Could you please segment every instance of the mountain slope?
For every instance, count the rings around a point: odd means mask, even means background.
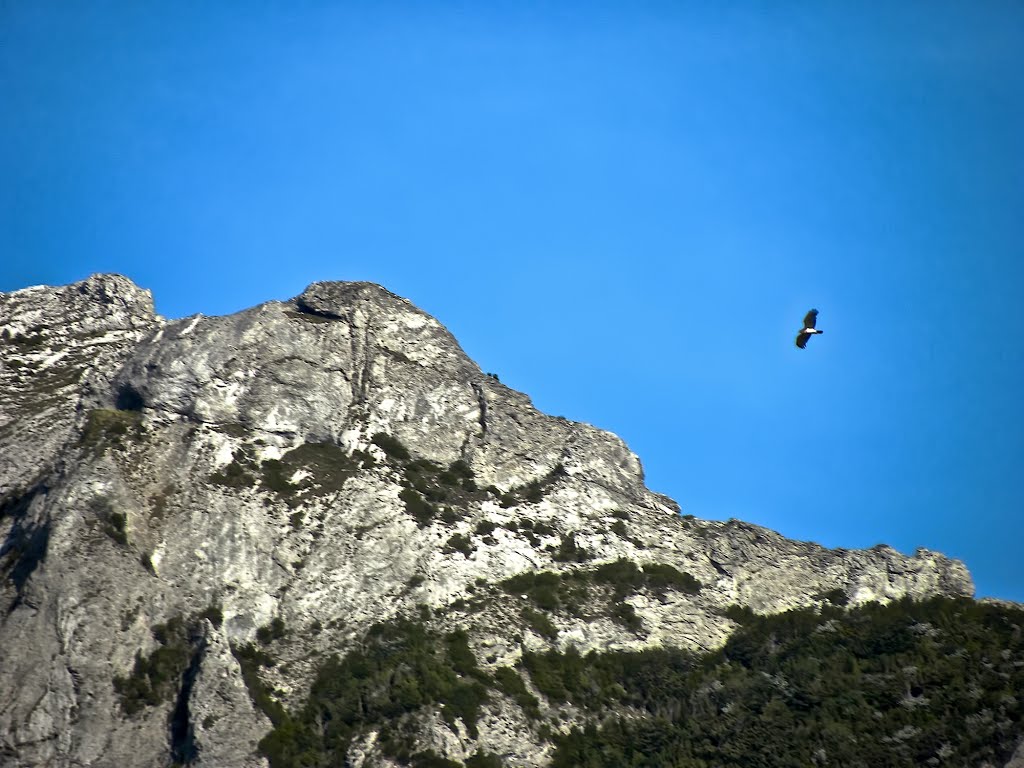
[[[524,396],[480,371],[438,321],[379,286],[366,283],[315,283],[293,301],[267,303],[230,316],[165,320],[155,315],[149,295],[121,276],[100,275],[70,286],[31,288],[0,296],[0,534],[4,535],[0,566],[0,755],[5,765],[163,766],[172,762],[221,767],[266,765],[267,733],[291,726],[333,654],[344,665],[362,653],[409,654],[411,669],[438,669],[434,690],[414,682],[404,709],[389,710],[405,735],[368,725],[344,736],[352,765],[386,764],[412,748],[462,761],[499,754],[506,765],[546,765],[555,754],[542,717],[561,712],[566,733],[584,715],[551,705],[522,670],[523,656],[549,651],[636,651],[665,645],[696,653],[721,648],[740,624],[735,605],[764,614],[827,604],[970,596],[974,586],[963,564],[924,549],[909,558],[883,545],[866,551],[829,550],[738,521],[713,522],[681,517],[676,503],[645,488],[640,462],[617,437],[590,426],[544,415]],[[398,644],[374,646],[374,630]]]

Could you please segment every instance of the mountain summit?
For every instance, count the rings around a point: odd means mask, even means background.
[[[696,655],[721,649],[748,617],[787,611],[972,596],[972,581],[962,563],[923,549],[909,558],[884,545],[867,550],[830,550],[742,522],[699,521],[645,486],[640,461],[619,438],[594,427],[539,413],[525,396],[481,371],[439,321],[381,287],[370,283],[316,282],[294,300],[269,302],[233,315],[168,321],[155,314],[151,295],[120,275],[97,275],[69,287],[32,287],[0,296],[0,761],[5,766],[208,766],[321,765],[328,747],[354,766],[393,765],[545,766],[557,758],[554,738],[588,722],[568,687],[561,703],[529,661],[674,649]]]

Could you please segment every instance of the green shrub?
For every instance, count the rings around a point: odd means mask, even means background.
[[[230,488],[236,488],[251,487],[255,485],[255,477],[245,469],[243,465],[236,461],[232,461],[220,471],[212,473],[209,477],[210,482]]]
[[[313,682],[306,703],[293,714],[279,717],[274,729],[260,742],[260,750],[270,761],[272,768],[296,768],[309,765],[342,765],[352,739],[372,728],[380,730],[379,744],[386,755],[404,760],[434,758],[412,755],[412,737],[395,728],[403,715],[443,704],[442,717],[453,727],[459,719],[475,739],[480,709],[488,699],[485,675],[477,666],[464,633],[456,632],[441,636],[421,624],[402,619],[372,627],[359,647],[342,658],[332,656],[323,662]]]
[[[262,487],[279,495],[292,507],[298,506],[304,494],[324,495],[340,491],[347,480],[360,470],[374,466],[374,460],[369,454],[357,450],[349,454],[341,447],[331,442],[306,442],[288,451],[279,459],[267,459],[258,466]],[[296,482],[291,481],[301,470],[304,476]],[[250,461],[249,470],[255,472],[255,461]],[[293,528],[302,522],[292,517]]]
[[[251,446],[241,446],[233,450],[232,461],[221,470],[213,473],[208,478],[211,483],[231,488],[253,487],[256,483],[255,472],[257,468],[257,464],[253,450]]]
[[[542,542],[540,537],[552,536],[556,534],[555,528],[545,523],[535,521],[529,518],[521,518],[517,521],[513,520],[505,524],[506,529],[521,533],[530,543],[535,548],[540,546]]]
[[[920,602],[903,600],[884,606],[871,604],[847,611],[829,606],[768,616],[742,612],[743,624],[720,651],[699,659],[671,649],[636,653],[523,655],[536,687],[553,699],[567,701],[597,714],[623,705],[648,711],[650,718],[601,717],[565,736],[558,736],[554,766],[725,766],[806,766],[820,763],[821,749],[826,749],[829,765],[886,766],[1004,764],[1016,746],[1024,719],[1024,612],[960,599],[936,598]]]
[[[418,458],[408,462],[404,467],[407,481],[422,492],[426,494],[443,495],[448,492],[444,489],[437,487],[439,484],[438,479],[442,471],[441,465],[431,460],[424,458]]]
[[[144,434],[141,415],[138,411],[105,409],[94,409],[88,413],[83,431],[79,439],[79,445],[102,454],[109,448],[123,449],[126,442],[138,442]]]
[[[691,594],[700,589],[700,581],[665,564],[650,564],[641,569],[632,561],[621,558],[592,568],[559,573],[548,571],[521,573],[500,582],[499,586],[506,592],[513,595],[524,595],[543,611],[562,611],[579,618],[592,617],[604,602],[609,603],[605,611],[610,618],[636,631],[641,626],[631,607],[622,607],[623,599],[645,588],[662,597],[667,590],[676,590]]]
[[[407,448],[395,437],[386,433],[378,432],[372,436],[371,443],[378,447],[390,458],[399,462],[406,462],[411,459],[411,455]]]
[[[669,564],[659,563],[650,563],[644,565],[642,569],[645,579],[645,585],[649,590],[658,595],[663,595],[667,590],[671,590],[688,594],[698,594],[703,586],[701,582],[690,574],[682,572]]]
[[[617,603],[612,608],[609,615],[612,620],[635,632],[639,631],[643,628],[643,624],[632,605],[628,603]]]
[[[559,547],[554,551],[553,559],[560,562],[571,562],[582,563],[592,559],[594,555],[590,551],[580,546],[576,543],[575,534],[571,533],[562,537]]]
[[[159,646],[146,656],[136,653],[132,674],[125,676],[116,676],[113,680],[113,686],[124,714],[131,716],[148,706],[155,706],[173,699],[179,690],[184,673],[188,666],[191,655],[190,632],[183,618],[178,616],[163,624],[154,625],[150,631]]]
[[[298,490],[308,490],[317,494],[326,494],[340,491],[348,479],[356,474],[360,469],[371,465],[372,458],[359,450],[349,454],[341,447],[331,442],[307,442],[285,453],[280,460],[285,472],[293,476],[298,469],[304,470],[309,474],[297,486]]]
[[[269,624],[257,629],[256,636],[259,643],[263,645],[267,645],[278,639],[282,639],[286,635],[285,622],[279,617],[274,617]]]
[[[262,462],[261,467],[262,483],[265,488],[281,495],[288,496],[294,494],[299,488],[291,482],[290,478],[294,473],[294,468],[287,466],[280,459],[269,459]]]
[[[252,434],[251,430],[244,424],[240,422],[219,422],[210,425],[212,429],[220,433],[228,435],[237,439],[245,438]]]
[[[545,654],[523,653],[523,663],[529,673],[534,686],[548,699],[557,703],[568,702],[575,693],[577,689],[584,685],[583,678],[584,663],[576,647],[571,647],[563,654],[549,652]]]
[[[552,641],[558,637],[558,630],[547,615],[534,610],[530,608],[524,608],[520,614],[528,626],[541,636]]]
[[[301,310],[285,310],[284,315],[290,319],[296,321],[314,324],[329,324],[338,322],[339,318],[327,315],[316,314],[305,308]]]
[[[464,480],[474,480],[475,474],[471,467],[463,460],[460,459],[455,461],[450,465],[448,470],[451,474]]]
[[[527,484],[521,490],[519,494],[521,500],[530,503],[539,503],[543,498],[545,489],[543,484],[539,481],[534,480]]]
[[[468,558],[472,553],[474,548],[470,539],[462,534],[454,534],[449,539],[443,549],[443,553],[448,553],[459,552]]]
[[[849,598],[845,591],[840,588],[835,588],[820,595],[819,598],[827,601],[836,606],[844,606],[848,604]]]
[[[272,667],[275,663],[272,657],[250,643],[240,646],[231,646],[232,652],[238,662],[243,679],[253,704],[267,716],[276,729],[268,738],[272,735],[271,743],[276,744],[281,735],[278,731],[288,732],[294,725],[284,707],[274,698],[272,688],[263,681],[259,673],[260,667]]]
[[[126,528],[127,520],[125,514],[110,510],[106,515],[103,527],[103,531],[116,542],[123,546],[128,546],[128,540]]]
[[[753,610],[746,606],[741,606],[737,604],[733,604],[726,607],[722,613],[726,617],[738,624],[743,625],[755,622],[759,617]]]
[[[412,493],[418,494],[431,508],[424,508],[414,501],[409,501],[410,512],[424,525],[424,521],[439,514],[435,505],[446,503],[441,518],[448,524],[452,524],[465,515],[464,511],[470,504],[486,497],[486,492],[478,490],[472,479],[472,472],[465,462],[459,461],[454,462],[446,469],[434,461],[425,458],[409,459],[403,463],[405,493],[404,498],[412,499]]]
[[[440,514],[440,517],[443,522],[448,525],[454,525],[460,518],[460,516],[456,509],[450,506],[444,506]]]
[[[554,536],[557,532],[553,527],[543,522],[533,522],[532,529],[535,534],[539,536]]]
[[[504,694],[515,701],[527,717],[535,719],[540,718],[539,703],[537,698],[530,693],[519,674],[512,667],[503,666],[495,669],[493,675],[495,686]]]
[[[615,561],[597,566],[593,571],[593,578],[596,583],[608,585],[612,588],[616,599],[620,600],[624,597],[637,591],[645,582],[643,573],[633,561],[624,558],[620,558]]]
[[[249,643],[238,646],[232,646],[233,655],[240,661],[244,661],[256,667],[273,667],[276,663],[272,656],[252,643]]]
[[[404,488],[399,494],[399,498],[404,502],[405,508],[408,514],[416,520],[419,527],[426,527],[438,513],[437,508],[428,502],[415,490],[411,488]]]
[[[617,520],[611,524],[609,530],[621,538],[627,539],[629,536],[628,530],[625,524],[622,520]]]
[[[499,502],[502,507],[507,508],[524,503],[537,503],[541,501],[548,489],[566,475],[564,468],[560,463],[542,478],[531,481],[521,486],[512,488],[503,493],[499,493]]]
[[[213,603],[198,614],[198,618],[209,620],[214,627],[218,629],[221,628],[223,621],[223,612],[221,607],[218,603]]]
[[[540,572],[525,572],[503,580],[500,584],[503,590],[512,595],[525,595],[540,607],[546,610],[556,610],[562,605],[558,595],[561,585],[561,578],[559,574],[548,571]]]
[[[487,520],[483,520],[476,525],[474,532],[478,535],[484,536],[491,535],[498,526],[494,522]]]
[[[438,482],[447,486],[460,487],[468,491],[476,491],[477,489],[474,479],[475,476],[473,471],[466,462],[460,459],[455,461],[445,470],[438,475]]]
[[[411,758],[410,765],[414,768],[463,768],[462,764],[445,758],[436,754],[433,750],[428,750],[413,754]]]
[[[25,334],[10,334],[9,329],[4,329],[5,339],[13,345],[20,347],[21,352],[36,350],[42,347],[46,344],[46,336],[38,332],[44,330],[40,327]]]
[[[486,753],[479,751],[467,758],[465,764],[466,768],[503,768],[503,762],[498,756],[491,753]]]

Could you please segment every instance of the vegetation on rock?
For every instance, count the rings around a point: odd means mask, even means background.
[[[560,562],[573,562],[582,563],[587,561],[593,559],[593,553],[581,546],[576,541],[575,534],[571,533],[563,536],[559,545],[553,555],[554,560]]]
[[[696,768],[714,766],[894,766],[1003,764],[1015,748],[1024,726],[1024,612],[958,599],[936,598],[922,602],[904,600],[885,606],[871,604],[847,612],[833,607],[749,618],[721,651],[700,659],[679,650],[663,649],[631,654],[527,654],[523,659],[537,688],[553,701],[565,701],[596,713],[626,709],[645,712],[647,716],[597,720],[558,739],[555,768],[608,768],[634,765]]]
[[[558,482],[561,478],[567,476],[563,464],[558,464],[546,475],[542,478],[511,489],[500,495],[500,506],[507,508],[526,503],[537,503],[541,501],[549,488]]]
[[[304,494],[321,495],[340,491],[347,480],[353,476],[362,468],[372,467],[375,463],[371,456],[361,451],[354,451],[350,454],[338,445],[328,442],[306,442],[286,452],[281,458],[263,461],[260,468],[263,485],[286,499],[290,505],[295,506]],[[300,479],[294,479],[301,473]]]
[[[408,514],[422,527],[426,527],[438,518],[450,526],[464,516],[470,504],[487,498],[488,492],[477,488],[473,471],[466,462],[460,459],[453,462],[447,467],[425,458],[412,459],[412,454],[396,437],[379,432],[371,438],[371,443],[379,447],[393,463],[397,464],[402,473],[400,497]],[[464,547],[458,547],[457,551],[466,551]]]
[[[570,705],[584,714],[584,724],[564,735],[543,726],[539,732],[556,744],[555,768],[759,766],[891,766],[1000,764],[1010,757],[1024,726],[1024,612],[963,599],[935,598],[921,602],[904,600],[885,606],[872,604],[849,610],[829,605],[770,616],[749,615],[722,650],[703,656],[670,647],[640,651],[523,653],[522,666],[536,689],[554,706]],[[472,737],[482,708],[499,691],[535,720],[540,717],[540,706],[515,668],[499,667],[490,675],[478,668],[464,631],[440,634],[419,623],[402,619],[373,627],[362,644],[343,658],[332,657],[320,669],[306,704],[291,716],[278,707],[272,719],[277,727],[260,743],[273,768],[342,764],[353,738],[377,729],[382,752],[403,765],[459,765],[442,756],[416,750],[416,713],[430,707],[452,725],[461,720]],[[477,752],[466,766],[501,766],[499,757]]]
[[[411,460],[411,455],[408,450],[397,438],[382,432],[378,432],[372,436],[371,443],[378,447],[390,458],[398,462],[406,462]]]
[[[255,487],[258,482],[265,488],[283,498],[289,505],[296,508],[307,495],[322,495],[340,491],[346,481],[363,468],[373,467],[374,461],[370,454],[360,451],[348,453],[337,444],[326,442],[306,442],[286,452],[278,459],[258,460],[253,446],[244,443],[233,450],[231,462],[209,476],[210,482],[230,488]]]
[[[523,517],[516,520],[510,521],[504,525],[505,529],[521,534],[534,548],[539,548],[542,543],[542,537],[552,536],[556,535],[555,529],[546,523]]]
[[[460,552],[467,557],[471,555],[474,549],[471,540],[467,537],[460,534],[454,534],[449,538],[442,551],[446,553]]]
[[[152,652],[145,656],[137,652],[131,675],[114,677],[113,686],[118,694],[122,710],[130,717],[148,706],[155,706],[173,699],[179,690],[183,675],[188,666],[191,654],[191,630],[183,617],[177,615],[165,623],[152,626],[151,632],[158,645]]]
[[[107,497],[99,497],[91,502],[89,506],[96,514],[100,530],[121,546],[128,546],[127,525],[127,516],[122,512],[116,511]]]
[[[83,447],[101,454],[110,448],[124,449],[126,441],[136,442],[141,439],[143,432],[140,412],[133,410],[93,409],[87,415],[86,422],[78,443]]]
[[[221,470],[213,473],[208,477],[210,482],[230,488],[241,488],[254,486],[256,482],[256,473],[258,469],[258,464],[251,446],[244,445],[235,449],[232,454],[232,461]]]
[[[274,726],[282,726],[289,721],[287,712],[274,696],[273,688],[265,683],[259,673],[259,669],[273,667],[276,663],[273,657],[251,643],[231,647],[232,653],[239,664],[243,680],[254,705],[265,714]]]
[[[415,750],[413,740],[403,728],[403,719],[427,707],[436,708],[451,727],[460,720],[474,738],[481,707],[488,699],[489,677],[478,668],[464,631],[436,634],[420,623],[400,619],[391,623],[374,625],[358,648],[342,658],[332,656],[322,665],[312,685],[307,703],[293,714],[277,713],[274,730],[260,742],[260,749],[274,768],[344,764],[346,753],[353,738],[370,728],[380,729],[380,745],[385,754],[405,764],[440,764],[424,762],[428,756]]]
[[[622,558],[595,567],[558,573],[550,571],[526,572],[509,578],[499,583],[503,590],[510,594],[527,596],[537,607],[545,611],[562,611],[580,617],[590,616],[597,605],[593,599],[599,592],[612,602],[609,616],[632,629],[639,629],[632,607],[622,603],[625,598],[642,590],[663,598],[668,590],[688,594],[697,594],[702,586],[699,580],[667,564],[653,563],[640,567],[630,560]]]

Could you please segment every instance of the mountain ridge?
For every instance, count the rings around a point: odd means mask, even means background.
[[[611,432],[537,412],[528,398],[480,371],[441,322],[375,283],[314,283],[293,300],[267,302],[231,315],[166,320],[155,313],[151,295],[120,275],[98,275],[64,287],[40,286],[0,295],[0,505],[3,530],[0,647],[25,649],[0,659],[0,754],[13,765],[267,765],[257,746],[275,724],[275,706],[295,710],[311,690],[319,658],[356,649],[370,627],[411,615],[430,615],[440,628],[467,632],[469,652],[487,675],[546,650],[625,651],[671,646],[697,652],[719,649],[740,624],[726,611],[733,605],[764,614],[841,602],[852,606],[912,598],[973,596],[973,585],[964,564],[923,548],[910,557],[883,545],[867,550],[831,550],[740,521],[714,522],[680,515],[677,503],[645,488],[640,460]],[[552,750],[526,716],[504,699],[491,702],[479,726],[423,709],[418,742],[455,759],[500,752],[509,765],[547,765]],[[393,765],[370,731],[351,746],[353,765]],[[275,666],[252,666],[242,649],[262,644],[274,648]],[[176,649],[179,666],[165,691],[153,665]],[[547,572],[544,583],[516,578]]]

